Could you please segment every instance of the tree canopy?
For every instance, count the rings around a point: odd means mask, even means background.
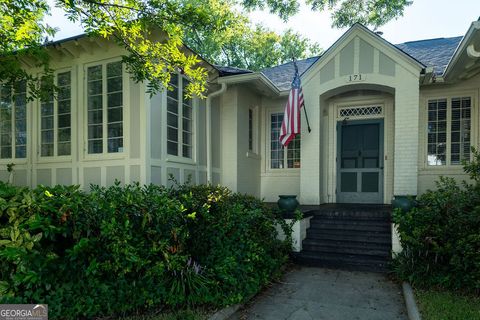
[[[168,85],[171,73],[179,71],[191,80],[187,91],[192,94],[203,95],[207,85],[207,71],[199,65],[200,58],[182,46],[186,44],[210,62],[257,70],[283,62],[292,58],[302,58],[320,53],[320,47],[290,30],[279,35],[260,25],[252,26],[241,9],[246,10],[265,9],[277,15],[286,21],[299,11],[299,0],[91,0],[56,0],[55,6],[61,8],[69,19],[80,23],[88,34],[114,40],[129,53],[123,58],[134,80],[149,82],[150,91],[155,92]],[[0,65],[0,79],[11,84],[20,79],[27,80],[33,97],[41,91],[42,81],[22,69],[21,56],[34,56],[37,65],[44,69],[43,78],[49,78],[52,74],[48,63],[49,58],[44,49],[45,40],[56,31],[44,23],[43,19],[50,9],[46,0],[3,0],[0,4],[0,53],[2,61]],[[412,3],[407,0],[304,0],[314,11],[331,10],[334,27],[346,27],[358,22],[376,28],[403,14],[404,8]],[[161,41],[151,35],[156,30],[162,30]]]

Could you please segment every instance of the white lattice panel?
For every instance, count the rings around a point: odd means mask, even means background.
[[[379,105],[375,105],[373,106],[364,106],[346,107],[340,108],[338,111],[338,117],[341,118],[350,118],[348,119],[357,118],[367,118],[378,117],[383,115],[383,107]]]

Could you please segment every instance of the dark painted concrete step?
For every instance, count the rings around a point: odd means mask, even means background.
[[[387,230],[366,230],[350,229],[352,230],[342,229],[324,228],[310,227],[307,231],[307,238],[309,235],[320,234],[344,235],[361,236],[382,236],[387,238],[390,237],[391,233],[389,229]]]
[[[361,255],[341,255],[324,253],[320,255],[316,252],[306,251],[302,251],[302,252],[294,256],[294,261],[301,264],[314,266],[334,268],[350,270],[374,272],[388,272],[388,259],[377,259]]]
[[[390,224],[364,224],[342,223],[338,222],[338,223],[315,222],[310,224],[310,229],[315,230],[345,230],[360,231],[387,232],[391,232],[391,228]]]
[[[310,225],[339,225],[362,226],[378,226],[391,228],[391,224],[389,221],[379,220],[364,220],[360,219],[360,220],[349,218],[351,219],[340,219],[332,217],[318,217],[310,220]]]
[[[334,212],[327,212],[315,213],[313,220],[314,219],[330,219],[334,218],[340,220],[349,220],[356,219],[354,220],[376,221],[380,221],[391,222],[391,216],[390,212],[356,212],[342,211],[340,212],[336,211]]]
[[[386,259],[390,256],[390,250],[384,250],[366,247],[362,247],[358,248],[350,247],[347,248],[343,247],[334,247],[307,243],[303,243],[303,250],[308,251],[315,252],[320,256],[324,253],[328,253],[361,255],[372,256],[381,258]]]
[[[384,244],[391,244],[391,236],[388,234],[378,234],[374,235],[370,234],[363,234],[341,233],[335,232],[331,233],[325,232],[310,232],[309,233],[307,229],[307,239],[328,240],[338,240],[360,242],[370,242]]]
[[[335,248],[346,248],[371,249],[384,251],[389,252],[391,251],[391,242],[386,243],[384,242],[380,243],[370,242],[352,241],[344,240],[320,239],[306,238],[302,243],[304,245],[323,246]]]

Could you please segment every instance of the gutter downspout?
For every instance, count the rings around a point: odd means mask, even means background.
[[[211,106],[212,98],[224,93],[227,88],[227,83],[221,83],[221,88],[218,90],[208,95],[206,101],[206,129],[207,141],[206,145],[207,157],[207,183],[212,183],[212,145],[211,116]]]

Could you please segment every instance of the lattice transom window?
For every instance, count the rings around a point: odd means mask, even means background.
[[[338,117],[341,118],[363,118],[375,116],[379,116],[383,115],[383,107],[378,105],[374,105],[376,106],[363,106],[347,107],[339,109],[338,113]]]

